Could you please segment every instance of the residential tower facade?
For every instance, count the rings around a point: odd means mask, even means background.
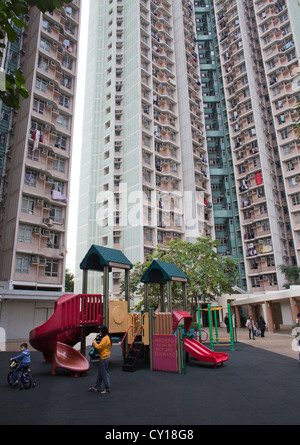
[[[295,107],[299,98],[299,29],[298,22],[300,14],[299,3],[292,1],[215,1],[214,4],[222,69],[221,74],[224,85],[229,128],[229,134],[237,196],[237,202],[242,242],[239,248],[244,260],[246,285],[249,292],[266,291],[281,289],[284,283],[284,277],[279,269],[282,264],[299,265],[299,226],[298,222],[299,206],[298,198],[299,192],[298,169],[299,139],[294,128],[297,116],[295,112]]]
[[[175,238],[194,240],[198,236],[211,236],[220,240],[219,255],[232,255],[239,260],[240,286],[250,293],[281,290],[285,281],[280,265],[299,265],[299,139],[294,127],[297,116],[295,109],[299,96],[299,4],[295,1],[243,0],[158,1],[104,2],[100,0],[91,4],[87,87],[79,210],[76,280],[77,292],[81,289],[80,261],[92,243],[122,249],[132,262],[143,261],[157,245]],[[91,290],[99,289],[100,281],[95,275]],[[112,275],[116,289],[120,278],[117,273]]]
[[[20,69],[26,81],[29,98],[20,102],[20,110],[12,111],[2,105],[1,146],[0,154],[2,169],[1,173],[0,232],[0,280],[2,289],[17,290],[64,291],[66,236],[68,220],[68,199],[70,192],[70,174],[73,120],[76,83],[77,57],[80,15],[80,0],[74,0],[59,10],[43,14],[36,8],[31,8],[29,13],[24,19],[28,27],[20,32],[16,43],[7,46],[3,69],[12,70],[11,64],[14,60],[14,69]],[[4,129],[3,120],[8,124]]]
[[[99,1],[91,2],[90,16],[84,133],[82,152],[77,245],[76,290],[81,291],[81,276],[79,264],[92,243],[120,249],[134,262],[144,261],[157,245],[173,239],[195,240],[199,236],[214,235],[213,216],[202,98],[194,10],[192,4],[181,0],[141,1]],[[90,275],[91,292],[101,288],[101,277]],[[120,276],[117,272],[113,272],[113,290],[117,293]]]

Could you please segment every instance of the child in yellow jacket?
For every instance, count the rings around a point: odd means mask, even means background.
[[[101,338],[102,336],[100,344],[95,341],[93,342],[93,346],[98,350],[100,359],[97,379],[95,385],[88,390],[94,392],[99,392],[102,394],[111,393],[110,385],[109,364],[109,360],[111,352],[111,346],[112,348],[111,340],[108,334],[108,330],[106,326],[103,326],[100,328]],[[100,391],[102,382],[104,382],[105,389],[102,391]]]

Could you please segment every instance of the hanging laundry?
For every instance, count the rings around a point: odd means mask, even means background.
[[[52,199],[54,200],[58,200],[63,202],[67,202],[67,198],[65,194],[61,193],[61,192],[54,189],[52,191]]]
[[[259,185],[263,183],[262,177],[262,173],[256,173],[255,178],[256,184]]]
[[[39,130],[35,130],[34,133],[34,141],[33,150],[38,150],[39,146],[40,136],[40,132]]]

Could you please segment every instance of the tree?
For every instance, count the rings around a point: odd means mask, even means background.
[[[208,237],[204,238],[198,238],[196,243],[179,240],[173,240],[162,247],[158,246],[148,262],[143,264],[139,263],[136,264],[130,274],[130,294],[141,297],[142,301],[138,304],[138,309],[143,305],[144,287],[140,281],[143,274],[154,259],[175,264],[178,267],[189,277],[189,282],[187,286],[187,291],[188,301],[196,303],[199,298],[206,303],[225,293],[230,294],[233,292],[233,287],[236,283],[238,272],[237,261],[230,257],[222,257],[217,255],[216,248],[219,242]],[[182,304],[182,292],[181,285],[174,282],[172,286],[172,296],[174,306]],[[158,305],[160,292],[158,287],[151,286],[149,295],[150,301],[154,304]]]
[[[65,272],[65,291],[68,292],[73,293],[74,291],[74,278],[75,278],[73,273],[67,268]]]
[[[286,279],[288,282],[284,284],[285,289],[286,288],[290,288],[290,285],[300,285],[300,269],[298,266],[280,265],[279,268],[283,274],[284,274]]]
[[[3,51],[6,46],[4,42],[6,36],[9,42],[14,42],[18,36],[15,27],[19,28],[19,29],[28,27],[22,18],[28,13],[30,8],[35,6],[42,12],[50,11],[51,12],[56,8],[62,7],[64,3],[69,3],[73,0],[12,0],[8,1],[0,1],[0,42],[0,58],[3,58]],[[8,74],[6,76],[5,89],[0,90],[0,98],[7,106],[18,110],[20,106],[19,101],[21,96],[24,98],[28,98],[28,93],[25,87],[25,79],[18,70]]]

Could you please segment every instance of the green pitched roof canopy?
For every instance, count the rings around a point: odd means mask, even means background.
[[[168,281],[172,281],[187,282],[189,281],[188,277],[175,265],[170,263],[166,263],[161,261],[154,260],[146,271],[142,276],[141,281],[145,283],[158,283],[162,284]]]
[[[80,265],[80,269],[86,270],[103,271],[105,266],[109,266],[110,270],[113,267],[124,269],[131,269],[133,266],[131,262],[127,258],[120,250],[103,247],[102,246],[92,245]]]

